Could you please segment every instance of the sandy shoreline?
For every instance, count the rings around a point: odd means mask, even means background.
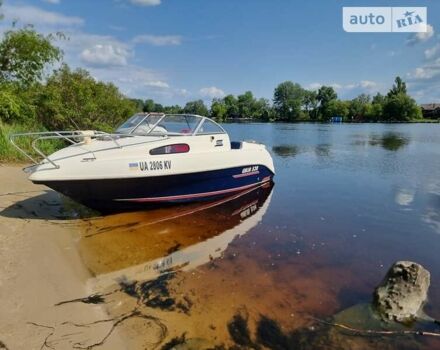
[[[94,334],[87,334],[88,339],[75,338],[75,334],[69,335],[69,325],[62,322],[88,323],[105,318],[106,314],[101,306],[76,303],[54,306],[56,303],[89,295],[91,291],[86,289],[86,280],[91,276],[81,261],[75,246],[75,239],[78,238],[78,221],[63,217],[60,197],[54,192],[42,186],[37,186],[28,181],[20,166],[14,165],[0,165],[0,340],[9,350],[22,349],[41,349],[46,339],[46,348],[52,346],[57,349],[71,349],[76,344],[80,343],[85,345],[99,339],[106,330],[104,326],[99,329],[94,328]],[[102,349],[125,349],[115,332]]]

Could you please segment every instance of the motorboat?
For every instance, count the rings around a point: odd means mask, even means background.
[[[207,200],[228,195],[259,186],[273,180],[275,172],[272,158],[265,146],[253,141],[231,141],[228,134],[223,127],[209,118],[197,115],[183,114],[139,113],[131,117],[112,133],[92,130],[72,131],[62,131],[16,134],[10,136],[11,142],[35,164],[25,169],[33,183],[45,185],[89,207],[100,210],[150,203],[170,203]],[[62,140],[67,146],[47,156],[41,149],[40,143],[47,140]],[[41,160],[23,150],[16,141],[18,137],[32,137],[32,147]]]

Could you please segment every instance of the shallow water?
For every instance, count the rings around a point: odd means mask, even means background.
[[[431,272],[430,300],[424,310],[434,318],[440,319],[440,165],[440,125],[398,124],[387,125],[377,124],[328,125],[316,124],[224,124],[234,140],[252,139],[266,144],[273,155],[276,169],[275,186],[214,202],[106,216],[86,220],[79,248],[87,266],[97,278],[90,283],[95,292],[105,293],[110,314],[117,317],[135,309],[160,319],[166,334],[155,342],[177,349],[227,347],[286,349],[369,348],[427,348],[440,347],[440,340],[412,337],[393,339],[377,337],[362,337],[342,333],[316,323],[316,318],[323,319],[342,312],[351,307],[369,302],[374,288],[381,280],[392,263],[398,260],[412,260],[422,264]],[[139,324],[136,337],[147,348],[154,342]],[[125,327],[132,337],[135,328]]]

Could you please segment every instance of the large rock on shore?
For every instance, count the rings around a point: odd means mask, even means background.
[[[430,285],[430,273],[422,266],[414,262],[406,261],[398,261],[392,265],[384,279],[381,283],[375,290],[374,295],[373,306],[380,316],[383,321],[394,321],[404,323],[408,323],[415,321],[423,306],[427,299],[428,289]]]

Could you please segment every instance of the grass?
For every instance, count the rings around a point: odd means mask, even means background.
[[[18,124],[5,124],[0,121],[0,162],[26,162],[31,161],[19,151],[15,148],[9,140],[9,134],[22,133],[34,131],[44,131],[44,127],[34,126],[31,127]],[[59,140],[46,140],[38,143],[38,147],[44,154],[48,155],[54,152],[61,147],[63,147],[63,142]],[[35,139],[31,137],[22,137],[15,140],[16,144],[20,146],[24,150],[31,155],[34,159],[39,160],[41,157],[36,153],[32,147],[32,141]]]
[[[414,123],[440,123],[440,118],[436,119],[428,119],[422,118],[424,119],[413,119],[409,122]]]

